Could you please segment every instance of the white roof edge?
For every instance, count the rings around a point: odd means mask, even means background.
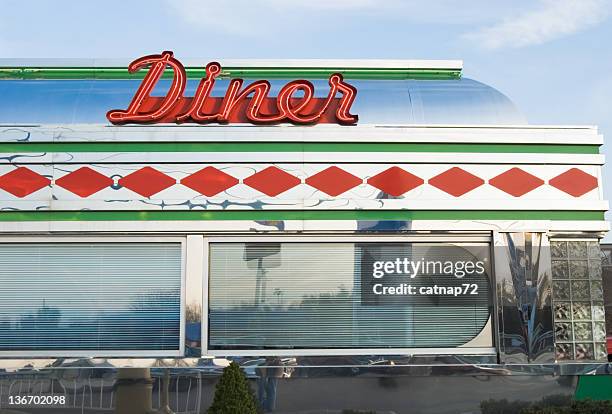
[[[297,125],[284,124],[269,126],[262,126],[250,124],[231,124],[227,125],[213,124],[202,125],[198,124],[177,124],[171,123],[147,125],[130,124],[117,126],[107,123],[49,124],[25,123],[0,123],[0,128],[26,127],[45,128],[75,129],[92,127],[99,128],[145,129],[166,128],[188,129],[198,128],[241,129],[259,129],[276,130],[284,128],[291,130],[320,130],[324,129],[335,130],[363,130],[375,128],[394,130],[411,129],[471,129],[478,130],[482,129],[501,130],[573,130],[594,132],[603,138],[603,134],[598,133],[598,126],[594,125],[514,124],[361,124],[350,126],[342,126],[334,124],[320,124],[306,127]]]
[[[357,68],[380,69],[434,69],[463,70],[463,60],[423,60],[401,59],[227,59],[213,58],[209,59],[199,58],[185,58],[177,57],[185,67],[204,67],[209,61],[217,61],[223,66],[232,67],[291,68]],[[18,58],[0,58],[0,67],[101,67],[126,67],[134,59],[82,59],[36,58],[26,59]]]
[[[308,127],[284,125],[274,126],[262,126],[241,124],[229,125],[212,125],[175,124],[115,126],[105,123],[83,124],[0,125],[0,142],[12,142],[26,138],[33,142],[86,142],[98,140],[146,142],[170,141],[175,142],[235,142],[250,141],[283,142],[289,141],[304,142],[383,142],[472,143],[515,143],[603,145],[603,137],[590,128],[533,128],[528,125],[507,127],[483,126],[425,126],[381,127],[374,125],[342,126],[336,125],[320,125]]]
[[[568,129],[587,130],[597,131],[599,126],[585,124],[581,125],[569,124],[531,124],[527,123],[525,124],[361,124],[356,127],[361,127],[368,126],[382,128],[438,128],[442,129],[447,128],[459,128],[482,129],[560,129],[564,130]]]
[[[286,124],[264,126],[252,124],[241,124],[239,123],[226,125],[216,124],[206,124],[202,125],[194,123],[179,124],[169,123],[163,123],[148,125],[126,124],[128,125],[114,125],[107,123],[91,123],[73,124],[69,123],[61,124],[14,123],[5,123],[0,123],[0,128],[13,127],[62,128],[79,128],[92,126],[97,127],[145,128],[167,127],[176,128],[259,128],[276,129],[280,128],[297,129],[303,130],[308,129],[322,129],[326,128],[347,130],[354,129],[379,128],[400,129],[412,128],[423,129],[467,128],[472,129],[566,129],[597,130],[597,125],[571,125],[527,124],[417,124],[362,124],[347,126],[332,124],[321,124],[305,126]]]

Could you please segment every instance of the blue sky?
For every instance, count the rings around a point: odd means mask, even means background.
[[[194,57],[215,59],[232,58],[365,58],[464,59],[464,75],[492,85],[510,97],[533,124],[578,124],[597,125],[608,141],[612,141],[612,0],[477,0],[462,2],[451,0],[406,1],[398,0],[234,0],[230,2],[203,0],[106,0],[102,2],[58,0],[53,1],[29,0],[26,8],[23,1],[2,0],[2,18],[0,22],[0,53],[2,57],[88,57],[133,59],[142,55],[172,49],[179,59]],[[603,147],[611,163],[604,173],[607,199],[612,197],[612,143]]]

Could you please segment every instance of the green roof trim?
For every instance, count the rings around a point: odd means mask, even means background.
[[[311,143],[297,142],[242,142],[238,145],[234,142],[77,142],[32,142],[14,143],[0,143],[0,153],[37,153],[68,152],[72,153],[123,152],[225,152],[233,153],[252,152],[404,152],[461,153],[539,153],[562,154],[599,154],[599,145],[561,144],[515,144],[493,143],[488,144],[476,143],[395,143],[383,142],[379,143],[371,142],[362,143],[316,142]]]
[[[465,210],[308,210],[200,210],[178,211],[174,210],[156,211],[82,211],[0,211],[0,222],[45,221],[146,221],[179,220],[250,220],[267,221],[290,220],[356,220],[375,221],[384,220],[397,221],[420,220],[574,220],[604,221],[604,211],[577,211],[499,210],[487,211]]]
[[[390,80],[413,79],[438,80],[448,80],[459,79],[461,75],[461,69],[427,69],[385,68],[292,68],[224,67],[219,78],[274,79],[327,79],[331,73],[341,73],[347,79],[373,79]],[[0,79],[37,80],[53,79],[66,80],[95,79],[110,80],[133,79],[142,79],[147,72],[143,70],[132,74],[128,73],[127,68],[45,67],[0,67]],[[186,71],[189,79],[198,79],[206,76],[204,68],[187,67]],[[168,79],[173,76],[172,72],[167,70],[163,77]]]

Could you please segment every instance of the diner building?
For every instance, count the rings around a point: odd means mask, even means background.
[[[272,412],[340,413],[344,410],[366,410],[381,413],[478,412],[481,402],[490,399],[535,401],[551,395],[600,398],[611,398],[600,243],[610,226],[603,218],[609,203],[603,198],[601,136],[595,126],[532,125],[507,96],[490,86],[462,75],[462,61],[392,60],[182,60],[167,51],[130,62],[101,60],[0,60],[0,410],[12,407],[9,398],[16,395],[63,395],[65,407],[115,409],[121,384],[145,378],[152,408],[168,405],[175,413],[204,413],[212,399],[216,380],[230,360],[241,364],[263,408]]]

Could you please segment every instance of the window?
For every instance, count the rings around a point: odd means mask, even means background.
[[[489,243],[481,243],[331,242],[267,242],[240,243],[230,242],[210,242],[209,285],[209,350],[239,349],[389,349],[412,348],[452,348],[466,345],[484,330],[491,313]],[[484,333],[489,336],[487,346],[492,346],[490,331]]]
[[[55,242],[39,242],[0,243],[0,351],[26,355],[74,356],[82,352],[103,356],[134,355],[134,351],[143,351],[148,355],[178,355],[180,350],[182,272],[182,244],[178,242]]]

